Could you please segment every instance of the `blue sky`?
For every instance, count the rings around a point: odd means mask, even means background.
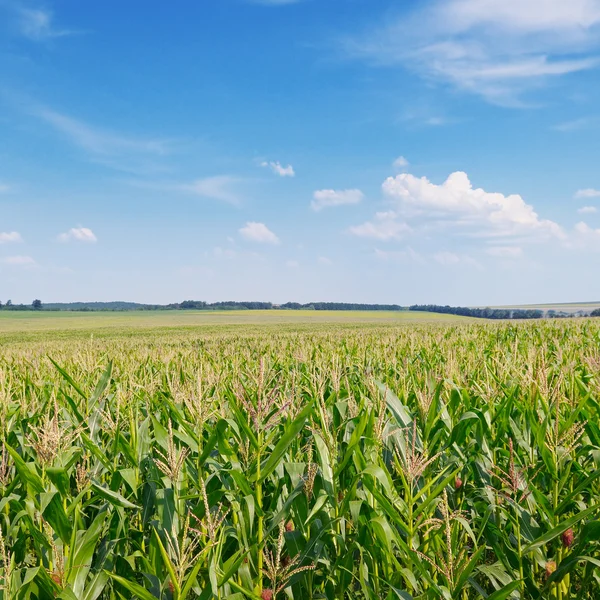
[[[428,0],[397,2],[378,0],[208,0],[171,3],[154,1],[0,0],[0,300],[13,302],[111,300],[170,302],[184,299],[302,301],[322,300],[473,305],[600,300],[600,169],[600,75],[600,0]]]

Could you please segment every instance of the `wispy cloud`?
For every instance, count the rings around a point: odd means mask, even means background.
[[[367,238],[383,241],[399,240],[402,239],[412,232],[412,228],[408,224],[401,220],[399,215],[393,211],[377,212],[373,219],[362,224],[350,227],[348,231],[351,234],[358,237]]]
[[[584,206],[580,208],[576,211],[580,214],[594,214],[598,212],[597,208],[593,206]]]
[[[600,198],[600,191],[593,188],[587,188],[585,189],[580,189],[575,193],[574,198],[578,199],[593,198]]]
[[[0,262],[3,264],[16,267],[33,267],[37,265],[36,261],[32,257],[23,255],[17,255],[15,256],[10,256],[0,259]]]
[[[474,267],[478,269],[482,269],[481,264],[474,258],[467,254],[458,254],[447,251],[442,251],[434,254],[433,257],[434,261],[444,266],[449,267],[462,265]]]
[[[30,8],[18,7],[14,9],[20,33],[31,40],[36,41],[42,41],[76,34],[79,32],[59,28],[54,23],[54,16],[51,10],[39,8]]]
[[[588,117],[583,117],[563,122],[553,126],[552,129],[561,132],[566,133],[575,131],[579,131],[584,129],[595,123],[597,120],[596,118]]]
[[[597,67],[599,63],[596,53],[600,48],[600,0],[460,0],[424,0],[406,14],[393,18],[361,38],[346,41],[344,48],[350,56],[366,59],[381,66],[401,65],[414,71],[423,78],[445,82],[463,90],[478,94],[497,104],[519,106],[524,104],[521,97],[523,91],[535,89],[547,80]]]
[[[264,223],[256,222],[247,222],[243,227],[239,229],[239,233],[245,240],[258,243],[262,243],[276,245],[280,243],[278,236],[267,227]]]
[[[409,165],[409,161],[403,156],[398,156],[400,157],[396,158],[392,164],[393,169],[398,172],[402,171],[406,170],[406,169]]]
[[[21,235],[15,231],[10,232],[0,232],[0,244],[13,243],[18,243],[23,241]]]
[[[356,189],[339,190],[327,189],[314,191],[313,200],[311,203],[311,208],[315,211],[319,211],[325,208],[332,207],[336,207],[346,205],[355,205],[359,203],[363,200],[364,196],[363,191]]]
[[[400,262],[404,263],[409,262],[423,263],[426,261],[421,254],[417,252],[411,247],[407,247],[406,250],[382,250],[378,248],[374,248],[374,255],[378,260],[386,262]]]
[[[230,175],[216,175],[197,179],[189,182],[131,180],[126,183],[132,186],[153,191],[173,193],[182,193],[217,200],[236,206],[240,206],[243,200],[243,196],[239,189],[241,185],[247,183],[249,180],[239,177]]]
[[[33,107],[30,113],[39,118],[67,138],[72,143],[93,154],[111,156],[131,152],[163,156],[169,153],[171,144],[165,140],[153,138],[140,138],[110,131],[89,124],[85,122],[46,107]]]
[[[281,177],[295,177],[295,172],[293,166],[289,164],[285,167],[278,161],[263,161],[260,166],[270,168],[273,172]]]
[[[241,197],[234,188],[236,184],[240,183],[241,179],[227,175],[221,176],[215,176],[199,179],[189,184],[180,185],[175,187],[182,191],[188,192],[199,196],[218,200],[238,206],[241,202]]]
[[[78,227],[76,228],[72,228],[68,231],[64,233],[59,234],[57,239],[61,242],[65,243],[73,241],[79,242],[90,243],[97,243],[97,237],[91,229],[84,227]]]
[[[9,191],[10,191],[10,186],[1,182],[0,183],[0,193],[5,193]]]

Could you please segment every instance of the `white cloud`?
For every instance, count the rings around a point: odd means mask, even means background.
[[[578,249],[600,251],[600,229],[594,229],[584,222],[578,222],[575,227],[575,234],[567,246]]]
[[[11,256],[0,259],[2,263],[7,265],[14,266],[31,267],[37,265],[36,261],[32,257],[28,256],[16,255],[18,256]]]
[[[0,232],[0,244],[11,243],[17,243],[23,241],[21,236],[18,232],[15,231],[11,232]]]
[[[264,223],[256,222],[247,222],[244,227],[240,228],[239,231],[240,235],[245,239],[252,242],[272,244],[276,245],[280,243],[279,239]]]
[[[286,267],[292,269],[298,268],[300,266],[298,261],[294,260],[290,260],[286,261]]]
[[[599,65],[595,53],[599,46],[600,0],[460,0],[433,0],[414,4],[416,9],[398,18],[393,18],[361,40],[349,42],[345,47],[351,55],[366,58],[386,66],[403,65],[417,72],[421,77],[448,82],[461,89],[479,94],[496,103],[519,105],[519,96],[524,90],[533,89],[546,80],[579,71],[589,70]]]
[[[493,246],[486,249],[486,253],[490,255],[498,258],[502,258],[513,259],[521,257],[523,254],[523,248],[516,246]]]
[[[333,261],[327,257],[321,256],[317,259],[318,264],[325,266],[331,266],[333,265]]]
[[[584,206],[580,208],[576,211],[580,214],[593,214],[598,212],[597,208],[593,206]]]
[[[463,254],[463,255],[456,254],[448,251],[442,251],[434,254],[433,257],[435,261],[444,266],[452,267],[451,266],[463,265],[477,268],[478,269],[482,269],[481,265],[475,259],[468,255]]]
[[[327,207],[333,207],[345,205],[355,205],[361,202],[364,197],[363,191],[356,189],[339,190],[327,189],[314,191],[311,207],[314,211],[319,211]]]
[[[406,250],[397,251],[393,250],[382,250],[378,248],[374,248],[374,256],[378,259],[385,262],[414,262],[421,263],[425,262],[423,257],[411,247],[407,247]]]
[[[577,131],[586,128],[596,120],[588,117],[584,117],[564,122],[558,124],[553,126],[552,129],[562,132],[568,132]]]
[[[0,182],[0,193],[5,193],[9,191],[10,189],[10,187],[6,184],[4,184]]]
[[[462,172],[454,172],[440,185],[434,184],[425,177],[418,178],[410,174],[401,174],[387,179],[382,186],[385,194],[396,206],[400,214],[414,218],[442,224],[447,227],[453,227],[475,237],[523,236],[528,237],[564,237],[564,233],[559,225],[553,221],[540,219],[533,207],[525,203],[521,196],[514,194],[506,196],[500,193],[487,192],[480,188],[474,189],[466,173]]]
[[[42,41],[54,38],[62,37],[75,34],[75,32],[55,28],[53,21],[53,14],[50,10],[40,9],[18,8],[17,13],[19,29],[22,35],[34,41]]]
[[[37,105],[30,107],[30,111],[33,116],[37,117],[52,127],[72,143],[99,158],[116,158],[134,155],[145,155],[164,156],[170,152],[170,143],[162,139],[136,137],[103,129],[89,124],[49,108]]]
[[[230,176],[214,176],[196,180],[190,184],[179,185],[179,189],[199,196],[210,198],[237,205],[241,202],[241,197],[231,188],[237,183],[239,183],[240,179]]]
[[[97,242],[97,238],[91,229],[83,227],[79,227],[77,228],[71,228],[68,232],[62,233],[58,236],[58,240],[65,243],[67,242],[74,241],[88,243],[93,243]]]
[[[279,161],[272,161],[268,162],[264,160],[261,164],[262,167],[270,168],[273,172],[282,177],[294,177],[295,173],[294,168],[288,163],[287,167],[283,167]]]
[[[358,237],[377,239],[381,241],[400,240],[412,231],[411,227],[403,221],[398,220],[398,215],[393,211],[386,212],[377,212],[373,221],[368,221],[360,225],[349,227],[349,233]]]
[[[231,249],[227,248],[223,248],[218,246],[213,249],[213,253],[214,257],[219,258],[233,259],[237,257],[238,254],[236,250]]]
[[[576,199],[587,198],[596,198],[600,197],[600,191],[592,188],[585,189],[581,189],[576,192],[574,196]]]
[[[433,116],[435,117],[429,117],[423,122],[427,125],[434,127],[440,126],[444,125],[448,123],[448,119],[441,117],[437,117]]]
[[[397,171],[402,171],[406,169],[409,165],[409,161],[403,156],[399,156],[393,163],[393,168]]]

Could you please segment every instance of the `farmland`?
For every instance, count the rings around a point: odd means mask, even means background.
[[[0,334],[13,332],[26,333],[46,331],[65,335],[79,331],[85,333],[93,333],[128,330],[134,333],[144,331],[156,332],[159,328],[180,330],[199,327],[205,328],[215,326],[220,327],[224,325],[286,325],[303,324],[311,326],[315,324],[374,324],[379,323],[389,325],[420,322],[456,322],[462,319],[456,316],[404,311],[393,312],[379,311],[363,311],[253,310],[191,311],[135,311],[113,312],[46,312],[26,311],[20,312],[0,311]]]
[[[489,323],[447,316],[412,313],[298,314],[229,311],[221,313],[34,314],[0,315],[0,530],[0,599],[53,599],[309,599],[594,599],[600,597],[600,445],[599,412],[600,322],[592,320]]]

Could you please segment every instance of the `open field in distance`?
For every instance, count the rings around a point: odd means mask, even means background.
[[[574,313],[581,311],[588,313],[600,307],[600,302],[577,302],[575,303],[557,303],[522,305],[511,305],[495,306],[490,308],[517,309],[537,309],[545,311],[549,311],[553,310],[557,312]]]
[[[260,327],[268,326],[309,328],[315,326],[342,325],[351,327],[361,325],[408,325],[418,323],[460,323],[470,320],[459,316],[405,311],[392,312],[378,311],[327,311],[251,310],[201,311],[180,311],[74,312],[0,311],[0,342],[4,339],[59,337],[94,334],[104,336],[128,334],[137,335],[145,332],[174,330],[189,331],[196,329],[207,330],[224,327],[242,329],[253,326]]]

